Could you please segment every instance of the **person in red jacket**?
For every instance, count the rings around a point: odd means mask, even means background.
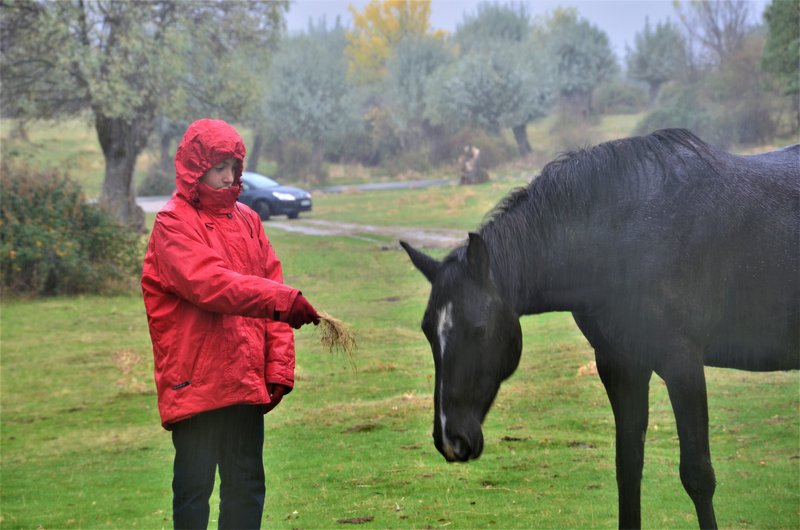
[[[173,483],[173,519],[175,528],[206,528],[217,466],[220,474],[220,528],[260,528],[265,494],[263,462],[264,414],[274,408],[293,387],[295,358],[293,328],[320,321],[316,311],[298,290],[283,283],[281,265],[264,231],[260,216],[238,201],[245,148],[239,133],[225,121],[205,119],[191,123],[176,153],[176,191],[166,205],[158,212],[143,264],[142,286],[153,350],[159,410],[163,427],[171,431],[175,452]]]

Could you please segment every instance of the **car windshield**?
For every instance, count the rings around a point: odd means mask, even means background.
[[[279,186],[279,183],[265,176],[255,173],[245,172],[242,176],[245,181],[252,186],[257,188],[272,187]]]

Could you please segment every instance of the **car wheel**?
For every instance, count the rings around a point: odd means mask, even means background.
[[[297,219],[299,216],[299,212],[292,212],[287,215],[287,217],[290,219]]]
[[[265,221],[269,220],[271,214],[271,210],[269,204],[265,200],[261,200],[256,202],[254,206],[254,210],[258,213],[262,220]]]

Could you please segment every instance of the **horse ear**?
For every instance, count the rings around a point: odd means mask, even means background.
[[[404,241],[400,241],[399,243],[407,253],[415,267],[427,278],[429,282],[433,283],[441,263],[433,258],[417,250]]]
[[[488,249],[483,239],[479,234],[470,232],[469,235],[469,241],[467,249],[467,261],[478,279],[484,279],[489,277],[489,256]]]

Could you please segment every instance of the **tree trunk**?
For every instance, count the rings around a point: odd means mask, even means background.
[[[144,230],[144,211],[136,204],[133,184],[133,176],[137,158],[146,145],[147,140],[155,121],[150,117],[137,118],[129,121],[121,118],[106,117],[95,111],[95,125],[99,140],[105,159],[105,175],[99,204],[108,210],[120,223],[131,226],[139,230]]]
[[[24,119],[18,118],[15,121],[15,126],[11,133],[11,138],[18,138],[23,141],[27,143],[31,143],[27,132],[26,123]]]
[[[649,102],[651,107],[655,107],[657,98],[659,93],[662,82],[660,81],[651,81],[649,84]]]
[[[424,141],[427,145],[430,159],[435,165],[447,158],[448,154],[447,144],[445,140],[446,136],[445,131],[443,126],[434,126],[427,120],[423,120],[421,126],[422,134]]]
[[[532,153],[532,149],[528,139],[527,130],[527,126],[525,124],[512,127],[513,134],[517,144],[520,156],[524,157]]]
[[[311,162],[311,172],[317,184],[322,184],[327,180],[327,176],[323,170],[323,166],[325,151],[325,145],[321,142],[317,141],[312,145]]]
[[[246,167],[247,171],[257,172],[257,167],[259,162],[264,140],[264,135],[260,129],[256,129],[253,144],[251,148]]]

